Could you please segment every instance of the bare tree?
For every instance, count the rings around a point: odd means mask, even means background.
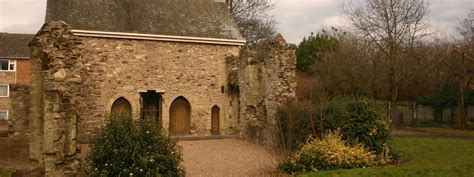
[[[276,33],[276,23],[274,19],[269,15],[269,11],[273,9],[274,3],[270,0],[226,0],[226,2],[229,7],[230,11],[234,18],[240,30],[243,35],[247,40],[247,47],[253,48],[259,41],[266,39],[272,38]]]
[[[400,83],[400,72],[399,59],[404,47],[414,46],[418,40],[427,35],[427,30],[428,26],[425,22],[428,12],[428,3],[424,0],[365,0],[364,3],[358,4],[347,2],[342,5],[342,9],[344,13],[355,28],[360,34],[368,38],[377,47],[378,51],[388,70],[388,78],[390,97],[393,101],[397,100]]]
[[[462,37],[452,48],[452,60],[445,63],[449,66],[458,82],[459,94],[458,101],[458,105],[460,109],[460,113],[461,129],[467,129],[467,122],[465,106],[465,92],[470,86],[474,79],[474,9],[471,9],[469,13],[465,19],[461,22],[459,27],[457,28],[459,33]]]

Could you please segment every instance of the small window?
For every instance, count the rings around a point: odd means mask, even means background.
[[[7,85],[0,85],[0,97],[8,97],[9,95],[9,86]]]
[[[8,120],[8,111],[1,111],[0,109],[0,120]]]
[[[16,61],[14,60],[10,60],[0,59],[0,71],[15,71],[16,69]]]

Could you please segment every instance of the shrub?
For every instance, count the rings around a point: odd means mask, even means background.
[[[345,139],[351,143],[361,142],[372,151],[374,151],[378,154],[380,154],[387,149],[391,142],[391,136],[390,119],[384,115],[383,109],[374,102],[367,99],[361,98],[342,97],[331,100],[324,110],[325,120],[324,124],[326,129],[334,131],[340,129],[341,133]]]
[[[281,169],[289,173],[293,173],[315,172],[321,170],[327,170],[343,168],[347,169],[359,167],[370,167],[378,164],[378,162],[375,154],[364,147],[364,145],[360,143],[352,144],[348,143],[343,140],[339,131],[329,132],[327,133],[324,138],[309,138],[305,144],[286,162],[279,166]]]
[[[321,137],[320,118],[319,113],[319,109],[315,106],[307,102],[297,102],[299,103],[289,104],[284,107],[281,107],[277,110],[278,120],[277,122],[280,130],[281,135],[281,139],[280,146],[285,149],[294,150],[298,148],[301,144],[305,143],[306,139],[311,136],[317,136]]]
[[[289,149],[294,150],[303,143],[306,138],[313,136],[321,137],[322,132],[339,130],[344,140],[352,144],[361,143],[371,151],[374,151],[379,158],[386,157],[392,157],[392,161],[398,159],[398,156],[391,146],[391,133],[390,120],[385,116],[382,108],[374,102],[364,98],[344,97],[340,97],[318,105],[306,103],[298,103],[290,104],[278,110],[278,121],[281,133],[281,146]]]
[[[127,117],[116,116],[109,119],[96,137],[94,137],[91,143],[91,149],[90,153],[86,159],[85,173],[89,176],[159,176],[184,176],[184,170],[180,164],[182,160],[181,152],[176,143],[166,136],[162,135],[160,127],[152,120],[145,119],[141,120],[133,120]]]

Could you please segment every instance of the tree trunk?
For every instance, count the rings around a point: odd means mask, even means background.
[[[464,77],[460,79],[459,86],[459,94],[458,103],[460,111],[460,117],[461,125],[461,129],[467,129],[467,121],[466,117],[465,98],[465,93],[466,77]]]

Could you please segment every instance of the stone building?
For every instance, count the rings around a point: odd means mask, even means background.
[[[10,100],[11,95],[10,91],[12,90],[21,89],[29,85],[29,66],[30,50],[27,44],[33,39],[34,35],[26,34],[0,33],[0,136],[8,136],[9,128],[9,124],[12,125],[11,117],[12,111],[10,111],[9,104],[10,101],[18,101],[16,100]]]
[[[130,115],[134,118],[152,117],[172,136],[200,136],[237,135],[261,144],[276,145],[276,110],[279,104],[295,97],[295,46],[287,44],[281,36],[272,41],[268,41],[267,48],[260,51],[245,51],[241,48],[245,43],[225,3],[217,0],[137,0],[123,1],[107,0],[95,1],[73,0],[48,0],[46,22],[30,44],[31,50],[29,118],[31,130],[30,157],[36,161],[38,172],[53,176],[62,176],[77,173],[77,169],[90,140],[110,114]]]

